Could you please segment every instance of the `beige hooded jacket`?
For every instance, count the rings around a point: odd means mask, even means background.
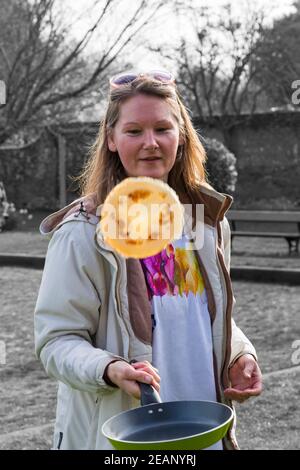
[[[139,402],[126,394],[120,389],[109,386],[102,378],[106,366],[114,358],[152,362],[152,338],[151,309],[142,268],[138,260],[132,258],[126,259],[111,250],[101,238],[95,239],[95,229],[100,217],[95,206],[95,196],[85,198],[88,214],[78,211],[80,199],[46,218],[42,223],[40,229],[42,233],[51,237],[35,311],[35,341],[36,355],[42,362],[47,374],[59,381],[53,449],[111,449],[111,445],[101,432],[102,424],[110,417],[122,411],[139,406]],[[228,368],[241,355],[249,353],[256,357],[255,349],[231,318],[234,300],[229,274],[230,258],[230,231],[228,222],[224,215],[232,203],[231,197],[203,186],[196,202],[204,205],[204,245],[195,251],[201,266],[207,292],[209,309],[212,321],[215,372],[218,401],[233,406],[224,396],[223,390],[229,386]],[[235,422],[223,441],[224,449],[238,449],[234,434]]]

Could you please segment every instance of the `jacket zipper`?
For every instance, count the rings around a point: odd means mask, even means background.
[[[220,274],[220,278],[222,287],[224,300],[223,311],[224,319],[223,324],[224,336],[223,334],[222,354],[223,362],[222,360],[221,371],[221,378],[223,378],[224,369],[226,362],[226,348],[228,335],[227,320],[228,297],[227,287],[226,284],[222,264],[221,266],[220,258],[221,252],[220,254],[220,249],[217,245],[217,262]],[[222,383],[224,384],[222,385],[226,387],[226,384]]]
[[[227,288],[223,268],[219,258],[221,256],[222,257],[221,251],[217,241],[215,246],[216,248],[216,257],[218,268],[220,274],[220,278],[224,301],[223,307],[224,323],[223,322],[224,336],[225,340],[223,340],[222,349],[222,363],[220,369],[220,375],[221,379],[223,378],[224,370],[226,363],[226,347],[228,335],[227,320],[228,298]],[[199,250],[195,250],[198,260],[200,271],[202,266],[202,274],[205,280],[211,294],[213,305],[214,312],[213,313],[213,320],[216,313],[216,305],[214,296],[210,281],[205,269],[200,255],[198,251]],[[224,397],[220,383],[219,376],[216,372],[215,376],[216,380],[216,384],[217,394],[224,401]],[[214,363],[216,362],[214,358]]]
[[[122,311],[121,307],[121,303],[119,295],[120,287],[120,274],[121,268],[118,260],[116,255],[112,252],[113,255],[116,261],[118,269],[117,268],[116,281],[116,285],[115,292],[117,301],[117,305],[119,313],[119,316],[121,316],[121,311]]]
[[[118,267],[117,271],[116,280],[116,287],[115,291],[117,303],[118,313],[119,311],[119,316],[121,316],[122,309],[121,308],[121,303],[119,295],[119,288],[120,280],[119,282],[120,276],[120,265],[117,257],[115,253],[104,246],[98,242],[98,244],[103,250],[107,251],[112,254],[116,261],[117,267]]]
[[[226,329],[226,342],[224,342],[224,350],[226,353],[224,359],[222,370],[222,374],[223,380],[225,386],[229,386],[228,368],[230,359],[231,351],[231,346],[229,349],[227,346],[228,337],[231,331],[231,323],[230,321],[232,316],[228,317],[230,309],[232,311],[233,302],[233,298],[232,291],[230,293],[228,285],[230,284],[229,274],[226,268],[222,252],[218,247],[218,261],[220,265],[222,274],[223,284],[225,284],[225,290],[227,298],[226,306],[224,326]]]
[[[226,280],[226,273],[229,279],[229,275],[225,265],[224,258],[221,250],[219,246],[217,248],[217,257],[222,279],[223,289],[225,285],[224,293],[226,293],[226,308],[224,318],[224,330],[226,333],[226,339],[223,344],[223,355],[224,359],[221,370],[221,377],[223,384],[225,388],[230,385],[229,377],[228,372],[228,368],[230,357],[230,353],[228,352],[228,348],[226,348],[227,342],[228,341],[229,327],[231,330],[231,324],[228,324],[227,318],[228,304],[228,297],[229,297],[231,306],[230,307],[232,310],[232,294],[231,298],[228,296],[228,292]],[[226,435],[223,439],[223,446],[224,444],[226,449],[229,442],[229,450],[238,450],[239,448],[236,438],[232,431],[236,424],[236,418],[234,418]],[[222,392],[222,397],[224,401],[224,394]]]
[[[59,432],[59,438],[57,448],[59,451],[62,443],[63,437],[63,432]]]
[[[227,321],[228,299],[228,294],[224,271],[226,268],[222,266],[221,260],[223,260],[222,252],[219,246],[218,247],[218,240],[215,245],[216,249],[216,257],[218,268],[220,275],[221,284],[224,300],[223,308],[224,324],[223,323],[225,341],[223,341],[222,350],[222,362],[220,370],[220,376],[222,381],[225,366],[227,361],[226,347],[228,335]],[[215,378],[216,389],[217,399],[222,402],[224,402],[224,396],[217,371],[217,366],[215,353],[213,353],[214,374]],[[215,300],[213,292],[210,281],[208,277],[200,256],[198,250],[195,250],[196,256],[198,260],[200,272],[202,266],[202,272],[204,277],[204,281],[208,284],[209,289],[211,293],[212,299],[214,305],[214,309],[216,309],[215,305]],[[229,431],[229,435],[223,439],[223,446],[227,447],[227,439],[229,439],[229,443],[230,449],[238,449],[238,445],[231,435],[230,429]]]
[[[207,291],[209,290],[211,294],[211,298],[212,302],[213,312],[209,312],[212,316],[211,321],[212,319],[212,324],[216,314],[216,304],[214,295],[209,278],[208,276],[200,255],[198,251],[199,250],[195,250],[196,256],[198,258],[198,262],[200,271],[201,272],[204,279],[205,285]],[[217,397],[221,399],[221,390],[219,378],[217,371],[217,365],[216,360],[215,353],[213,353],[214,374],[216,383],[216,389]],[[222,366],[221,369],[222,371]]]
[[[103,250],[108,252],[113,255],[117,265],[116,281],[115,290],[115,294],[117,306],[118,314],[120,318],[124,318],[122,316],[122,311],[121,302],[119,294],[120,290],[120,281],[121,275],[120,277],[121,267],[118,258],[114,251],[109,249],[101,243],[98,242],[99,247]],[[129,337],[131,336],[130,335],[126,321],[123,320],[123,324]]]
[[[216,246],[217,262],[219,269],[224,298],[226,297],[226,301],[224,303],[224,321],[223,325],[224,331],[224,338],[222,350],[223,362],[221,369],[221,377],[222,383],[225,388],[230,385],[228,369],[231,351],[231,345],[227,349],[228,336],[231,330],[231,323],[228,322],[228,312],[232,307],[232,298],[233,300],[232,292],[229,291],[228,285],[230,285],[230,277],[226,267],[223,254],[218,241],[219,235],[218,235]],[[235,417],[226,435],[223,439],[223,445],[225,449],[235,450],[239,449],[235,436],[232,431],[235,427],[236,421]],[[224,403],[225,399],[223,392],[220,387],[220,391],[222,394],[222,400]],[[219,224],[220,231],[222,232],[221,226]]]
[[[111,252],[113,255],[116,261],[118,269],[117,268],[116,282],[116,286],[115,291],[117,302],[117,306],[119,313],[119,315],[122,319],[122,311],[121,302],[119,294],[120,290],[120,280],[121,278],[120,273],[122,268],[121,267],[118,259],[115,253]],[[126,321],[123,321],[124,326],[126,329],[128,335],[130,338],[130,335]]]

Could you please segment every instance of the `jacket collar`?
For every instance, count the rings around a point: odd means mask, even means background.
[[[224,216],[231,206],[233,202],[233,197],[227,194],[218,192],[206,183],[202,183],[199,187],[197,191],[179,192],[178,196],[182,204],[191,204],[193,207],[193,219],[195,220],[197,214],[195,205],[199,204],[203,204],[204,208],[204,222],[212,227],[217,226],[217,223],[223,220]],[[98,206],[96,213],[97,217],[101,215],[101,206]]]
[[[193,219],[193,226],[194,228],[197,215],[196,204],[203,204],[204,208],[204,222],[212,227],[217,226],[218,222],[223,220],[224,216],[233,202],[233,198],[229,195],[218,192],[206,183],[202,183],[196,191],[182,191],[178,193],[179,198],[182,204],[191,204],[193,209],[192,213]],[[91,194],[87,196],[79,198],[68,206],[52,214],[42,221],[40,228],[40,233],[50,235],[64,223],[73,220],[84,221],[97,225],[101,211],[101,206],[97,207],[96,194]],[[84,201],[85,206],[90,217],[88,218],[75,212],[80,209],[80,201]],[[102,246],[101,240],[104,241],[101,233],[98,233],[98,240]],[[104,243],[103,248],[110,251]]]
[[[178,195],[182,204],[192,204],[193,208],[193,219],[196,213],[195,210],[195,206],[198,204],[204,204],[204,222],[211,226],[216,226],[218,222],[222,221],[226,213],[229,209],[232,204],[233,200],[232,196],[222,193],[215,191],[211,186],[206,183],[201,183],[196,191],[183,192]]]

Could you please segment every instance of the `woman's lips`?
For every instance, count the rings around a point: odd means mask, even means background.
[[[141,159],[142,161],[147,162],[151,162],[159,160],[161,160],[161,158],[159,157],[148,157],[150,158],[142,159]]]

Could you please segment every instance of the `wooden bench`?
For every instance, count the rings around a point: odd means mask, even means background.
[[[231,235],[232,241],[235,236],[252,237],[286,238],[289,246],[289,255],[293,252],[298,253],[299,251],[300,227],[300,212],[284,211],[270,211],[238,210],[229,210],[227,215],[231,228]]]

